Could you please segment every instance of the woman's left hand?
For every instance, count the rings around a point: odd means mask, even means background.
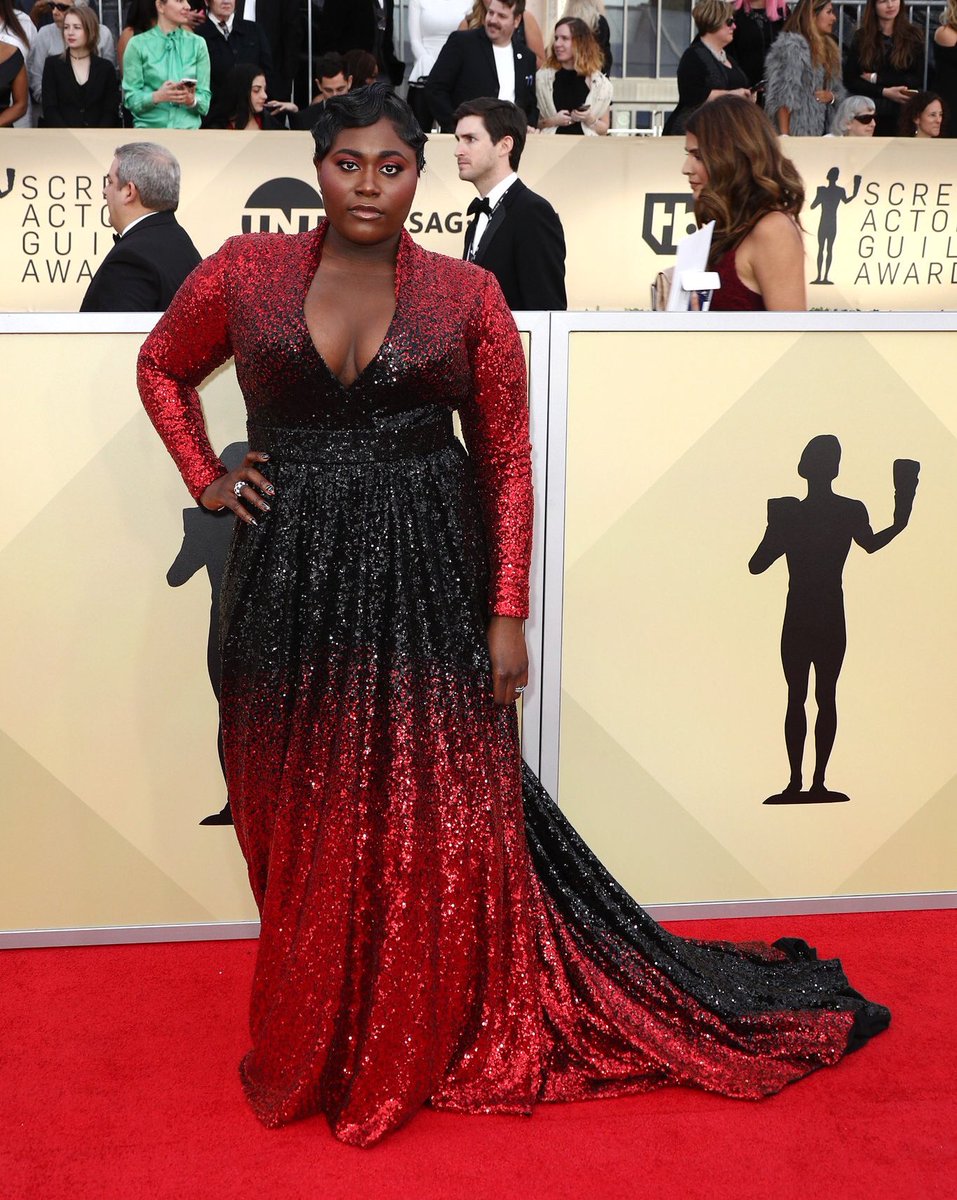
[[[525,643],[522,618],[493,616],[488,624],[487,639],[492,669],[495,703],[500,705],[513,704],[528,683],[528,657]]]
[[[815,91],[815,99],[820,103],[829,105],[833,103],[834,99],[834,93],[831,91],[826,89],[823,89]]]

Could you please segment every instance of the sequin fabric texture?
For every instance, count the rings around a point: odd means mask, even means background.
[[[360,1146],[374,1143],[425,1104],[468,1113],[528,1113],[536,1101],[623,1095],[675,1083],[755,1100],[838,1058],[887,1024],[888,1013],[852,991],[837,961],[818,961],[802,943],[738,946],[682,940],[659,928],[603,869],[520,760],[515,710],[493,705],[485,629],[489,614],[526,616],[532,502],[524,362],[520,340],[494,278],[474,266],[423,251],[404,234],[398,252],[395,316],[379,352],[349,388],[341,385],[317,353],[303,316],[303,301],[321,257],[324,229],[296,237],[253,235],[231,240],[195,271],[143,347],[138,374],[143,401],[195,497],[224,471],[206,437],[195,385],[232,354],[246,401],[251,447],[266,451],[276,496],[258,528],[237,525],[223,595],[223,731],[231,805],[262,923],[250,1012],[251,1048],[240,1069],[253,1111],[269,1126],[322,1112],[338,1138]],[[451,434],[451,410],[460,414],[468,453]]]

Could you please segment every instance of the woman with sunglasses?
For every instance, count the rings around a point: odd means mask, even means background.
[[[857,95],[848,95],[836,110],[832,123],[831,136],[840,137],[873,137],[876,121],[874,101],[868,97]]]
[[[694,111],[707,101],[729,93],[753,99],[746,74],[727,53],[726,48],[733,39],[735,23],[732,3],[728,0],[698,0],[691,12],[698,34],[682,55],[677,68],[679,103],[666,122],[662,133],[667,136],[683,134],[688,119]]]
[[[766,78],[765,109],[780,133],[795,136],[822,136],[827,132],[832,106],[847,94],[841,80],[840,50],[832,35],[837,16],[830,0],[802,0],[786,20],[783,31],[774,44],[766,59]]]
[[[875,136],[896,136],[902,106],[923,86],[925,54],[922,31],[906,17],[902,0],[866,0],[858,27],[847,49],[844,67],[844,83],[849,91],[868,96],[875,101],[877,119]]]

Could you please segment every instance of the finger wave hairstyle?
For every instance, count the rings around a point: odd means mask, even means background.
[[[330,97],[322,103],[319,116],[312,130],[315,147],[314,161],[319,162],[327,155],[339,133],[346,129],[364,128],[375,124],[383,117],[391,122],[399,139],[415,153],[417,168],[420,173],[425,167],[424,147],[428,139],[418,123],[409,106],[386,83],[374,83],[341,95]]]
[[[694,211],[700,225],[715,220],[710,259],[712,264],[743,240],[761,218],[771,212],[786,212],[798,222],[805,198],[804,184],[793,163],[783,155],[778,137],[764,112],[753,103],[738,96],[728,95],[702,105],[688,120],[686,130],[697,138],[699,152],[709,178],[696,200]]]

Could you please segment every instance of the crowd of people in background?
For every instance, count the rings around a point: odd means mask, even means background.
[[[949,0],[934,36],[933,59],[926,72],[924,34],[907,16],[903,0],[864,0],[856,28],[842,51],[834,34],[838,16],[831,0],[801,0],[789,5],[780,0],[699,0],[692,12],[698,35],[682,56],[677,71],[680,103],[665,125],[665,133],[679,134],[691,113],[704,102],[726,92],[750,99],[764,108],[778,133],[793,136],[952,136],[957,130],[948,131],[947,113],[957,99],[957,0]],[[921,124],[911,110],[921,97],[920,113],[937,104]],[[925,76],[929,73],[933,92],[925,91]]]
[[[555,27],[545,32],[522,0],[408,0],[408,37],[414,62],[408,72],[395,55],[392,26],[394,0],[322,0],[315,18],[314,61],[306,64],[302,0],[166,0],[130,0],[116,42],[88,0],[36,0],[28,14],[13,0],[0,0],[0,126],[280,129],[308,129],[324,97],[380,79],[407,88],[408,101],[424,129],[451,132],[452,113],[459,104],[482,94],[510,100],[525,111],[531,131],[599,137],[609,131],[612,101],[612,35],[602,0],[568,0]],[[663,132],[680,136],[690,115],[704,102],[729,93],[756,101],[782,135],[953,137],[947,118],[957,99],[957,0],[948,0],[933,38],[928,72],[923,31],[907,17],[903,0],[863,0],[856,27],[841,51],[834,34],[837,16],[831,0],[697,0],[691,11],[697,34],[677,64],[678,103]],[[321,80],[342,76],[337,92],[326,89]],[[346,60],[339,71],[329,54]]]
[[[380,80],[399,86],[407,76],[393,49],[390,0],[324,0],[315,25],[315,59],[308,65],[310,100],[302,102],[303,21],[298,0],[130,0],[116,41],[88,0],[36,0],[29,12],[15,8],[15,0],[0,0],[0,126],[262,129],[309,129],[324,98]],[[487,94],[519,103],[534,130],[595,137],[607,133],[611,100],[611,35],[602,0],[568,0],[562,17],[548,38],[520,0],[411,0],[408,12],[410,42],[415,59],[407,80],[409,102],[424,129],[450,130],[453,110],[464,100]],[[322,80],[337,79],[334,90]]]

